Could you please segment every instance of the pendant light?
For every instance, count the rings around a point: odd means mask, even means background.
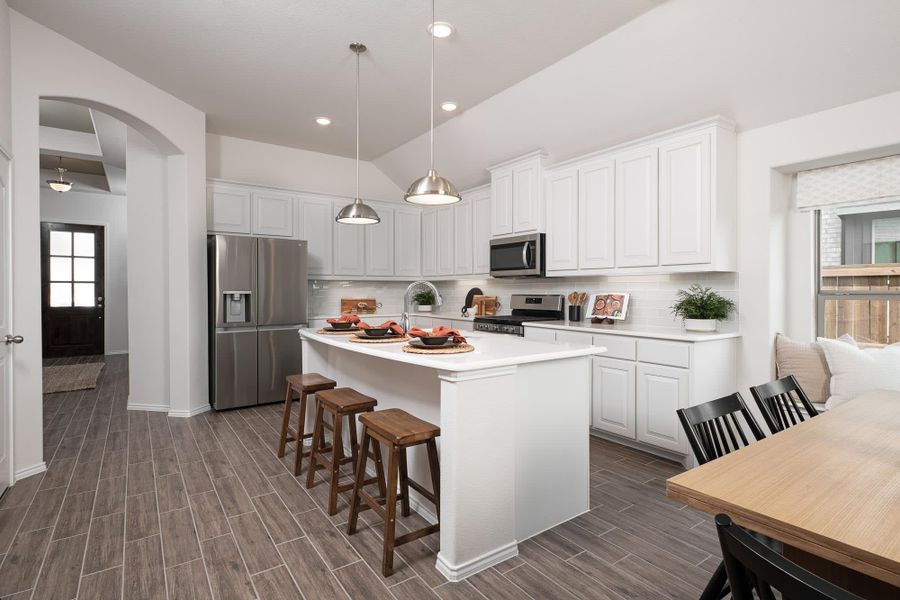
[[[461,200],[460,194],[449,180],[439,176],[434,168],[434,81],[435,77],[434,56],[435,35],[431,33],[431,65],[430,102],[429,106],[431,123],[430,130],[430,168],[427,175],[414,181],[410,186],[404,197],[407,202],[423,205],[442,205],[455,203]],[[435,1],[432,0],[432,31],[435,24]]]
[[[359,80],[360,54],[366,51],[367,47],[361,43],[355,42],[348,47],[356,54],[356,194],[354,202],[342,208],[335,219],[337,223],[360,225],[376,224],[380,222],[380,218],[374,209],[361,201],[359,191],[359,166],[360,162],[359,139]]]
[[[61,166],[62,164],[62,158],[60,155],[59,160],[59,165],[56,169],[58,173],[57,179],[50,179],[46,181],[49,187],[56,192],[63,193],[70,191],[73,187],[73,183],[64,179],[63,177],[67,170]]]

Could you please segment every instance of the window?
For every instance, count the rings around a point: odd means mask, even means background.
[[[900,342],[900,204],[875,206],[822,209],[818,211],[819,276],[818,281],[818,336],[836,338],[844,334],[851,334],[857,341],[886,344]]]
[[[51,230],[49,243],[50,307],[95,307],[95,233]]]

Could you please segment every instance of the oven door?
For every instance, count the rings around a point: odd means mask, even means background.
[[[528,235],[497,239],[491,241],[490,251],[491,275],[495,277],[511,277],[544,276],[544,234],[532,234]]]

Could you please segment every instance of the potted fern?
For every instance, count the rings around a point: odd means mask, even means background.
[[[674,315],[683,319],[685,329],[689,331],[712,332],[716,331],[718,321],[727,319],[735,310],[735,303],[731,300],[722,296],[710,288],[693,283],[687,290],[679,290],[677,294],[677,301],[671,308]]]
[[[423,290],[416,293],[413,297],[414,302],[417,304],[417,310],[420,312],[431,312],[436,299],[434,293],[430,290]]]

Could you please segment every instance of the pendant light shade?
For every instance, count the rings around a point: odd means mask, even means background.
[[[431,32],[431,62],[430,103],[429,107],[431,123],[430,130],[430,168],[427,175],[416,180],[411,184],[404,197],[407,202],[423,205],[442,205],[455,203],[461,201],[461,196],[452,183],[448,180],[438,175],[434,167],[434,81],[435,77],[434,60],[434,46],[435,35]],[[432,26],[429,31],[433,31],[435,22],[435,2],[432,0]]]
[[[62,158],[60,155],[59,160],[59,165],[56,169],[58,173],[57,178],[48,180],[46,182],[51,189],[62,194],[69,191],[73,188],[73,183],[64,179],[64,173],[68,171],[60,165]]]
[[[354,201],[341,209],[335,219],[337,223],[356,225],[366,225],[380,223],[380,218],[376,211],[361,200],[359,192],[359,102],[359,76],[360,54],[366,51],[367,47],[363,43],[355,42],[349,46],[356,56],[356,193]]]

